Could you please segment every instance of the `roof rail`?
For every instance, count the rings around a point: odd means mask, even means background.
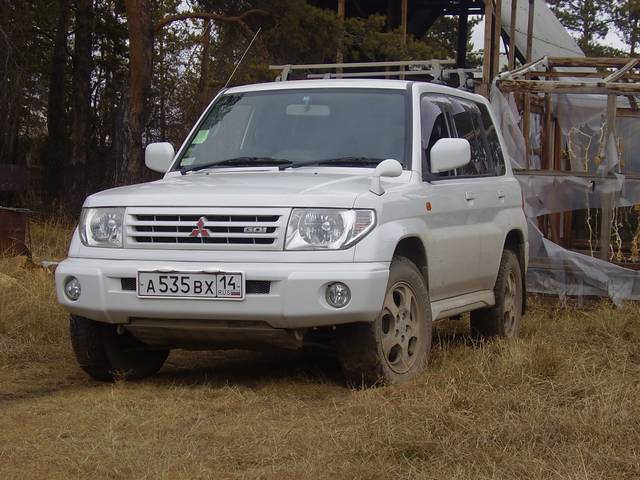
[[[390,61],[384,62],[364,62],[350,63],[285,65],[270,65],[269,70],[279,70],[280,74],[276,77],[274,81],[287,81],[291,73],[296,70],[306,71],[306,79],[357,78],[378,77],[403,79],[407,76],[428,76],[437,81],[447,81],[452,73],[456,73],[461,80],[469,73],[473,76],[482,72],[480,68],[455,68],[455,59],[435,59],[433,60]],[[351,70],[345,73],[344,69]],[[356,68],[360,71],[352,71]]]

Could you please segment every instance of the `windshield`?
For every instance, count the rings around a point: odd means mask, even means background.
[[[326,165],[338,165],[341,158],[351,166],[375,166],[375,161],[393,158],[406,165],[405,157],[406,131],[405,92],[389,90],[325,90],[312,89],[304,90],[270,91],[223,95],[210,110],[182,156],[177,169],[194,170],[219,163],[223,166],[282,165],[310,164],[330,160]]]

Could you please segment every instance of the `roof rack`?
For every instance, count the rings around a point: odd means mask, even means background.
[[[473,78],[477,75],[481,76],[482,72],[481,68],[462,68],[450,67],[456,64],[454,59],[436,59],[432,60],[393,61],[383,62],[366,62],[350,63],[286,65],[270,65],[269,70],[279,70],[280,74],[276,77],[275,81],[287,81],[292,71],[302,70],[307,72],[306,79],[357,78],[377,77],[405,79],[406,76],[428,76],[437,81],[447,82],[453,74],[457,74],[458,79],[466,78],[470,73]],[[344,69],[370,69],[366,70],[345,72]]]

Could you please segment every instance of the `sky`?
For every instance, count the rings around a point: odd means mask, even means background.
[[[600,39],[599,43],[613,47],[625,51],[629,49],[624,43],[623,39],[614,31],[610,31],[604,39]],[[475,51],[484,49],[484,21],[482,21],[472,30],[472,36],[473,50]],[[501,44],[501,50],[503,50],[502,42]]]

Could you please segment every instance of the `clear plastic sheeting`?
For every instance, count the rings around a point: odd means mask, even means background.
[[[615,207],[632,207],[640,203],[640,181],[627,179],[622,175],[618,174],[610,178],[598,178],[592,179],[576,176],[532,175],[524,173],[516,175],[521,185],[525,202],[525,212],[530,219],[537,216],[574,210],[602,208],[613,195]]]
[[[543,236],[541,231],[529,220],[530,259],[532,263],[527,274],[527,288],[529,292],[542,294],[557,295],[562,302],[568,297],[574,297],[597,296],[608,297],[618,306],[622,305],[625,300],[640,300],[640,272],[563,248]]]
[[[532,102],[529,136],[529,160],[527,166],[526,143],[521,130],[523,122],[513,93],[502,93],[494,83],[491,93],[491,103],[504,138],[506,152],[522,188],[529,225],[530,257],[527,287],[530,292],[568,297],[601,296],[608,297],[618,305],[627,300],[640,300],[640,271],[636,270],[640,257],[640,177],[640,119],[630,99],[622,96],[615,98],[618,111],[614,130],[608,127],[607,95],[552,94],[547,99],[552,109],[553,120],[558,127],[545,132],[547,140],[541,135],[545,119],[539,106],[544,104],[544,94],[531,94]],[[604,255],[599,250],[602,231],[608,227],[610,243]],[[555,154],[547,153],[546,168],[542,168],[544,151]],[[605,209],[612,214],[610,221],[604,215]],[[559,244],[571,245],[571,251]],[[597,256],[604,256],[610,261],[602,260]]]
[[[513,168],[522,169],[526,169],[527,166],[524,153],[526,148],[524,138],[520,129],[521,117],[517,109],[513,95],[504,95],[494,84],[491,91],[491,102],[493,112],[501,129],[506,150],[505,154],[509,159]],[[532,165],[532,168],[540,168],[539,163]]]

